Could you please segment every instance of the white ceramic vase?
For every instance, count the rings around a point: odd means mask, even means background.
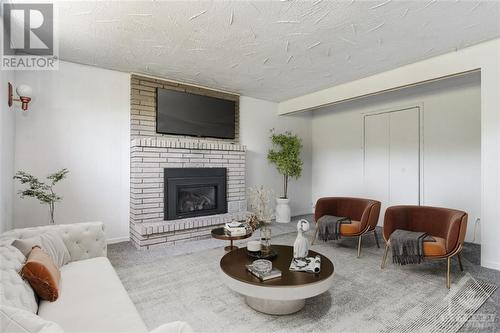
[[[277,198],[276,201],[276,222],[279,223],[289,223],[291,220],[291,212],[289,204],[290,200],[287,198]]]

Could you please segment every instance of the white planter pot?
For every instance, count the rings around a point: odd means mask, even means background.
[[[276,222],[279,223],[289,223],[291,220],[291,212],[289,204],[290,200],[288,198],[284,199],[285,198],[277,198],[276,201]]]

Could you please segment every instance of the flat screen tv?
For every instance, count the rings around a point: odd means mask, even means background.
[[[183,92],[158,88],[157,87],[156,126],[157,133],[183,135],[201,137],[226,138],[231,139],[235,139],[235,117],[236,105],[235,101]]]

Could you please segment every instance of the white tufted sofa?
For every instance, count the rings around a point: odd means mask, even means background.
[[[106,257],[107,249],[103,225],[100,221],[74,224],[48,226],[10,230],[0,235],[0,332],[118,332],[144,332],[148,331],[109,261]],[[13,240],[31,237],[49,231],[55,231],[61,235],[71,257],[70,262],[61,268],[60,296],[56,302],[42,301],[38,302],[29,284],[20,277],[19,272],[25,260],[23,254],[11,245]],[[191,332],[190,326],[181,322],[174,322],[159,326],[153,333],[176,332]]]

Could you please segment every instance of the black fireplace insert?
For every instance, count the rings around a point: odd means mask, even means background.
[[[226,168],[164,168],[164,220],[172,220],[197,216],[202,216],[227,213],[226,184]]]

